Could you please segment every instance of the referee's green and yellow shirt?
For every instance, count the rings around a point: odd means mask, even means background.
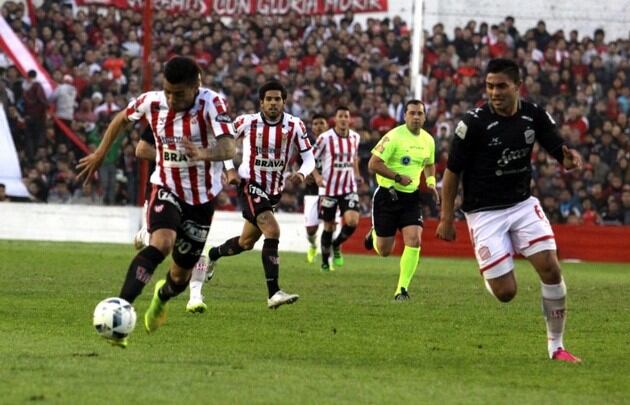
[[[372,150],[371,153],[381,158],[385,163],[388,168],[396,173],[410,177],[412,181],[409,185],[405,186],[395,182],[395,181],[376,174],[376,179],[379,186],[386,188],[394,187],[398,191],[409,193],[413,192],[419,187],[420,175],[425,166],[434,164],[435,158],[435,142],[432,136],[426,131],[422,129],[418,135],[414,135],[404,124],[393,129],[386,133]]]

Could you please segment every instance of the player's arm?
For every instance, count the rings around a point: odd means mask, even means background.
[[[294,145],[299,151],[302,162],[296,173],[290,176],[287,180],[297,185],[301,183],[305,180],[306,176],[310,175],[316,169],[316,163],[311,144],[308,137],[304,123],[300,120],[298,120]]]
[[[434,197],[437,204],[441,203],[440,202],[440,197],[436,187],[436,180],[435,175],[436,171],[435,164],[429,164],[424,167],[423,171],[427,187],[432,191]]]
[[[130,121],[127,116],[127,112],[124,110],[116,114],[106,130],[104,135],[97,149],[92,153],[82,158],[77,165],[77,169],[80,170],[77,176],[78,179],[85,175],[84,185],[90,182],[95,171],[99,168],[112,145],[121,132],[129,126]]]
[[[558,133],[555,122],[549,113],[545,111],[539,110],[539,117],[537,121],[539,125],[539,129],[537,137],[538,141],[548,153],[554,157],[557,161],[561,163],[566,170],[581,169],[583,163],[582,158],[577,150],[568,148]]]
[[[358,147],[357,150],[353,160],[353,167],[355,179],[357,183],[357,185],[361,185],[365,182],[360,172],[359,161],[360,159],[358,151]]]
[[[442,181],[442,189],[441,210],[440,221],[436,230],[436,238],[451,241],[455,239],[456,235],[454,224],[454,205],[457,194],[460,176],[447,168],[445,171]]]
[[[135,150],[135,154],[136,158],[143,159],[151,161],[156,161],[156,149],[153,145],[142,139],[138,143]]]

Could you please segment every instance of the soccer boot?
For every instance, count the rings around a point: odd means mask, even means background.
[[[158,293],[160,289],[167,281],[163,279],[157,282],[154,289],[154,293],[149,307],[145,313],[144,320],[145,329],[148,333],[152,333],[165,323],[167,315],[166,310],[166,302],[161,301]]]
[[[572,363],[580,363],[581,361],[582,360],[578,357],[573,355],[564,349],[562,348],[558,348],[553,354],[551,358],[553,360]]]
[[[276,309],[280,306],[286,304],[291,304],[295,302],[299,299],[299,295],[293,294],[289,294],[279,289],[273,296],[268,299],[267,303],[268,309]]]
[[[374,243],[373,234],[374,228],[371,228],[368,232],[364,237],[363,243],[366,250],[372,250],[374,247]]]
[[[321,272],[327,273],[333,271],[334,271],[334,267],[333,269],[329,264],[322,263],[320,268]]]
[[[307,258],[306,258],[308,263],[314,263],[314,260],[317,254],[317,247],[315,246],[309,246],[307,252]]]
[[[342,255],[340,246],[337,247],[333,246],[333,263],[335,267],[342,267],[344,264],[344,260],[343,255]]]
[[[124,349],[127,347],[128,343],[127,337],[120,338],[112,337],[110,338],[106,338],[106,340],[110,345]]]
[[[146,228],[142,227],[134,236],[133,243],[134,247],[136,250],[140,250],[145,247],[146,247],[145,241],[147,232]]]
[[[186,306],[186,312],[191,313],[203,313],[207,310],[207,306],[203,301],[203,297],[194,297],[196,298],[191,298],[188,302]]]
[[[406,301],[410,300],[410,297],[407,291],[404,287],[401,287],[401,288],[400,292],[395,295],[394,300],[397,301]]]

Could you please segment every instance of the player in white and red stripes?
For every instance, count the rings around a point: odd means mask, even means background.
[[[173,262],[165,279],[157,282],[151,304],[144,317],[145,329],[151,333],[165,321],[167,301],[185,290],[191,275],[192,268],[198,260],[204,246],[214,212],[210,161],[220,161],[233,158],[235,151],[234,128],[223,101],[213,90],[200,87],[201,78],[199,66],[191,58],[176,56],[167,62],[164,69],[163,91],[153,91],[142,94],[114,117],[95,152],[81,159],[78,166],[80,170],[79,176],[85,175],[87,183],[98,168],[115,139],[130,122],[146,119],[154,134],[157,153],[156,168],[151,177],[153,190],[149,207],[148,230],[151,234],[150,245],[138,252],[131,263],[120,294],[122,298],[132,303],[152,277],[154,271],[171,251]],[[110,343],[123,347],[127,344],[126,339],[112,338]]]
[[[278,249],[280,228],[272,211],[280,199],[284,181],[283,176],[287,167],[299,154],[302,162],[297,172],[287,179],[295,184],[301,183],[315,168],[315,161],[304,124],[301,119],[283,112],[284,105],[287,95],[286,88],[276,80],[265,83],[259,90],[260,113],[239,116],[235,121],[237,136],[243,140],[243,157],[237,173],[231,160],[224,162],[229,182],[233,184],[239,184],[239,192],[241,199],[243,216],[246,220],[240,236],[233,237],[221,245],[210,250],[209,255],[211,270],[219,257],[237,255],[245,250],[251,250],[258,239],[264,235],[265,239],[262,250],[262,260],[268,291],[268,308],[274,309],[284,304],[290,304],[298,300],[299,296],[295,294],[289,294],[281,290],[278,283],[279,266]]]
[[[319,211],[320,217],[324,222],[324,227],[321,237],[321,243],[322,261],[321,270],[326,272],[334,269],[329,262],[331,247],[333,251],[333,262],[335,266],[343,266],[344,262],[341,252],[341,246],[354,232],[359,220],[359,203],[357,183],[361,184],[363,180],[359,172],[359,162],[358,153],[360,138],[358,133],[350,129],[350,110],[346,107],[341,106],[336,109],[335,120],[335,126],[320,135],[315,146],[315,157],[321,161],[321,174],[316,171],[313,174],[319,187]],[[337,208],[343,217],[343,227],[333,242],[332,237],[334,231]]]

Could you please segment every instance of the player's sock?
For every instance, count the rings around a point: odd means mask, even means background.
[[[190,292],[190,299],[197,299],[201,300],[202,295],[201,293],[203,285],[206,280],[207,274],[207,265],[201,265],[198,263],[193,269],[191,276],[189,284]],[[206,260],[208,258],[200,257],[199,261]]]
[[[280,240],[276,239],[266,238],[264,241],[262,251],[262,261],[264,269],[268,291],[268,297],[270,298],[280,289],[278,284],[279,268],[278,245]]]
[[[548,349],[550,358],[558,348],[563,348],[563,337],[566,315],[566,287],[563,280],[558,284],[547,285],[541,282],[542,302],[542,307],[547,329]]]
[[[165,284],[162,286],[158,292],[158,296],[161,301],[165,302],[178,295],[185,290],[188,285],[188,280],[183,284],[179,285],[175,283],[171,277],[170,270],[167,273],[166,280]]]
[[[311,247],[316,247],[316,239],[317,235],[315,234],[311,235],[307,234],[307,239],[310,244]]]
[[[321,236],[321,245],[322,263],[327,265],[329,262],[330,253],[331,253],[332,237],[333,233],[330,231],[323,230]]]
[[[151,279],[152,274],[158,266],[165,258],[161,251],[155,247],[149,245],[137,253],[130,265],[119,296],[132,304],[144,287]]]
[[[414,248],[416,247],[405,246],[402,254],[400,260],[400,272],[398,284],[396,291],[396,294],[400,293],[402,287],[409,291],[409,285],[412,279],[417,267],[420,255],[420,247]]]
[[[229,256],[236,255],[240,253],[244,250],[238,243],[239,237],[237,236],[227,240],[221,246],[211,248],[208,254],[210,260],[215,261],[224,256]]]
[[[333,247],[337,248],[338,247],[349,238],[353,234],[356,229],[356,227],[352,227],[344,224],[341,230],[338,235],[332,243]]]

